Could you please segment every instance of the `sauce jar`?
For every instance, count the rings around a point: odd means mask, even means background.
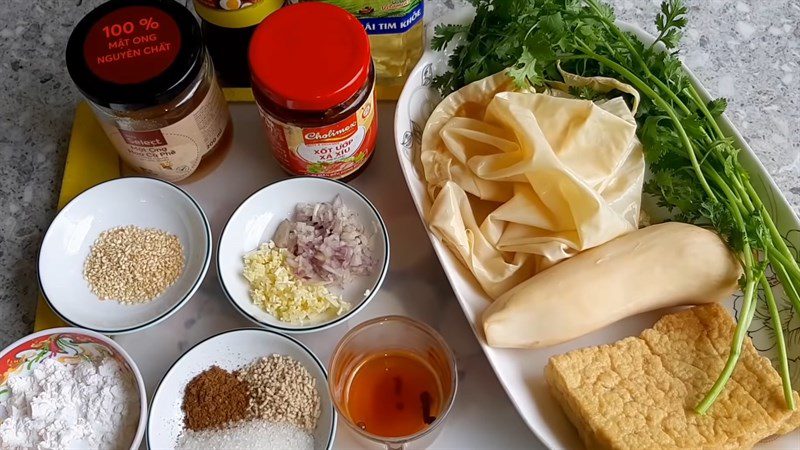
[[[258,24],[267,16],[282,6],[284,0],[194,0],[194,8],[201,20],[201,28],[205,45],[215,65],[220,82],[223,86],[240,87],[250,87],[250,74],[247,58],[247,53],[250,40]]]
[[[325,3],[307,2],[284,7],[267,17],[256,30],[251,41],[249,56],[254,96],[259,107],[273,154],[282,168],[291,174],[317,176],[337,179],[350,178],[360,172],[373,154],[377,135],[376,103],[374,94],[375,76],[367,34],[358,20],[341,8]]]
[[[172,0],[112,0],[96,8],[81,20],[71,34],[66,51],[67,67],[71,78],[89,102],[100,124],[125,163],[137,172],[173,182],[198,178],[217,165],[229,148],[232,140],[232,123],[225,98],[216,80],[212,63],[202,43],[199,25],[192,14],[182,5]]]

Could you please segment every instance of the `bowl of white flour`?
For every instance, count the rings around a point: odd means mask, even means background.
[[[147,403],[144,385],[141,375],[133,360],[116,342],[101,334],[77,328],[55,328],[34,333],[15,342],[0,353],[0,449],[53,448],[119,450],[138,449],[145,431]]]

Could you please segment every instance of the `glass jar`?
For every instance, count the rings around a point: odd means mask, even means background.
[[[371,60],[367,35],[357,19],[342,9],[325,3],[313,2],[287,6],[267,17],[257,29],[252,39],[249,54],[254,96],[263,120],[272,152],[280,166],[289,174],[318,176],[336,179],[350,178],[363,170],[373,153],[377,136],[376,106],[374,93],[375,71]]]
[[[221,162],[232,141],[232,124],[226,101],[214,74],[213,64],[202,43],[199,25],[190,12],[177,2],[157,0],[113,0],[96,8],[81,20],[70,37],[67,48],[67,65],[71,78],[89,102],[100,124],[126,164],[135,171],[173,182],[194,180],[207,173]]]
[[[201,28],[205,45],[214,62],[219,79],[223,86],[238,87],[250,87],[250,74],[247,58],[247,53],[251,37],[257,26],[264,18],[282,6],[284,0],[194,0],[194,8],[201,20]]]

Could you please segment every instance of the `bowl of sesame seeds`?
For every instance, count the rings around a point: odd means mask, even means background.
[[[106,334],[119,334],[137,331],[163,321],[187,302],[197,290],[209,267],[212,247],[210,225],[200,206],[183,190],[167,182],[143,177],[128,177],[105,182],[88,189],[65,206],[54,219],[43,240],[38,261],[40,290],[51,309],[63,320],[73,325]]]

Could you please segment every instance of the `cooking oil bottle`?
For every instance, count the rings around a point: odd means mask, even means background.
[[[423,51],[424,41],[424,29],[423,22],[424,0],[322,0],[347,10],[359,19],[369,35],[372,55],[376,70],[376,92],[378,100],[394,100],[398,97],[408,75],[419,59]],[[295,2],[306,0],[289,0]]]

